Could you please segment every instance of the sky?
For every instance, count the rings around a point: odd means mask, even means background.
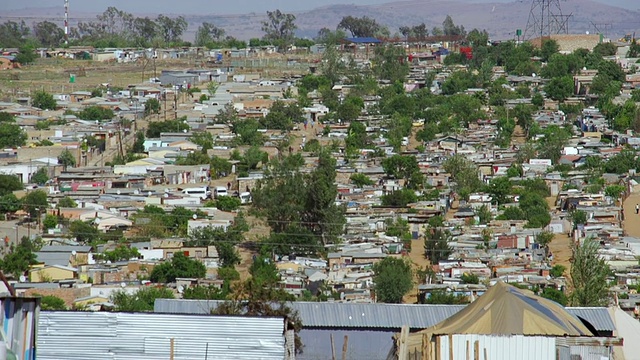
[[[191,0],[70,0],[70,7],[72,11],[97,13],[104,11],[109,5],[131,13],[152,14],[164,13],[169,14],[244,14],[253,12],[260,13],[270,10],[279,9],[286,11],[304,11],[327,5],[340,4],[370,5],[394,2],[394,0],[348,0],[344,2],[333,0],[235,0],[231,1]],[[64,0],[0,0],[0,9],[7,10],[18,10],[28,8],[48,8],[58,6],[63,9]],[[636,0],[594,0],[599,2],[630,9],[636,9],[640,8]],[[509,0],[465,0],[469,2],[512,2]],[[512,0],[529,2],[530,0]],[[423,0],[427,5],[430,0]]]
[[[236,0],[230,1],[190,0],[91,0],[70,0],[70,9],[81,12],[101,12],[109,6],[113,6],[121,10],[134,13],[143,13],[218,14],[234,14],[256,12],[264,12],[268,10],[280,9],[284,11],[301,11],[308,10],[322,6],[343,3],[363,5],[379,4],[394,1],[386,0],[351,0],[344,2],[333,0]],[[64,0],[25,0],[21,1],[9,0],[0,0],[0,8],[8,10],[16,10],[28,8],[43,8],[55,6],[59,3],[62,9]]]

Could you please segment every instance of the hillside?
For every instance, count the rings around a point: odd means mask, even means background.
[[[399,26],[417,24],[424,22],[430,27],[440,26],[447,14],[452,16],[456,24],[464,25],[468,31],[474,28],[487,29],[493,39],[502,39],[513,38],[516,29],[525,30],[530,10],[530,1],[500,2],[487,2],[475,0],[410,0],[386,3],[381,5],[333,5],[321,7],[308,11],[296,12],[299,36],[313,37],[321,27],[335,28],[342,16],[369,16],[388,26],[392,34],[397,31]],[[595,32],[592,22],[598,25],[604,31],[602,24],[612,24],[607,35],[617,39],[622,35],[636,31],[640,34],[640,11],[634,11],[601,3],[593,0],[569,0],[560,2],[564,14],[572,14],[569,24],[570,33]],[[205,15],[183,14],[191,24],[185,38],[192,39],[198,25],[204,21],[212,22],[226,29],[228,34],[243,39],[261,36],[260,22],[264,17],[264,13],[250,12],[244,14],[228,15]],[[4,18],[23,19],[28,23],[45,19],[61,21],[62,13],[60,8],[11,10],[0,16],[0,21]],[[72,13],[71,24],[92,19],[96,14],[86,13]],[[136,13],[137,16],[153,16],[153,14]],[[203,8],[203,13],[211,11]]]

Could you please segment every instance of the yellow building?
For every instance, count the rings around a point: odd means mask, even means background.
[[[29,271],[29,282],[53,282],[63,280],[72,280],[77,278],[77,269],[70,267],[58,265],[47,266],[39,265],[34,265]]]

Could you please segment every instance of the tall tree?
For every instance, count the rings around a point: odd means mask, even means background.
[[[407,260],[390,257],[388,257],[373,265],[375,290],[377,301],[385,303],[401,303],[404,295],[412,288],[413,272],[410,264]]]
[[[443,22],[443,27],[442,27],[444,35],[449,36],[462,36],[466,35],[466,32],[463,25],[457,26],[455,25],[450,15],[449,16],[448,14]]]
[[[25,145],[27,137],[26,133],[22,129],[19,125],[14,123],[2,122],[0,125],[0,148],[14,148]]]
[[[0,47],[6,48],[10,47],[15,48],[22,46],[27,39],[31,31],[24,21],[18,22],[11,21],[7,21],[0,25]]]
[[[262,31],[265,32],[265,40],[272,41],[282,47],[281,51],[285,51],[287,46],[292,43],[295,36],[295,31],[298,27],[295,23],[296,18],[295,15],[288,13],[283,13],[278,9],[274,11],[267,11],[267,20],[262,22]]]
[[[439,261],[443,259],[447,259],[452,252],[449,242],[452,240],[452,236],[449,231],[441,228],[431,227],[427,227],[425,234],[424,245],[425,257],[433,264],[438,264]]]
[[[191,259],[181,252],[177,252],[170,261],[166,261],[154,267],[150,276],[150,281],[158,283],[167,283],[174,282],[176,278],[203,278],[206,274],[206,268],[204,264],[198,260]]]
[[[207,46],[215,41],[219,41],[225,34],[225,30],[216,26],[212,23],[207,22],[203,22],[198,28],[196,32],[195,41],[195,46]]]
[[[360,17],[344,16],[338,25],[338,29],[343,29],[350,32],[353,37],[373,37],[379,34],[383,27],[374,19],[366,16]]]
[[[188,26],[188,24],[184,17],[180,16],[176,18],[171,18],[167,16],[161,14],[156,18],[156,22],[159,26],[160,34],[162,38],[166,44],[181,42],[182,41],[181,37],[186,30]]]
[[[32,98],[32,106],[39,108],[43,110],[55,110],[57,106],[56,102],[52,95],[43,90],[35,92]]]
[[[48,21],[43,21],[34,24],[33,29],[34,35],[36,39],[42,46],[49,47],[54,47],[60,45],[64,37],[64,31],[56,24],[52,22]]]
[[[592,238],[587,238],[580,244],[572,243],[572,248],[571,281],[573,291],[570,295],[570,302],[572,306],[579,306],[583,307],[596,306],[607,306],[609,302],[609,290],[607,278],[610,274],[610,269],[604,259],[600,258],[598,251],[600,247],[599,242]]]
[[[64,170],[66,171],[69,166],[74,167],[76,166],[76,159],[74,155],[67,149],[65,149],[58,157],[58,163],[63,166]]]

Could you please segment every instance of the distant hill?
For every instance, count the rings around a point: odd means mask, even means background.
[[[321,27],[335,28],[342,16],[368,16],[389,27],[392,34],[397,32],[399,26],[419,24],[424,21],[430,29],[434,26],[440,26],[448,13],[457,25],[463,25],[468,30],[475,28],[487,30],[493,39],[504,39],[513,38],[517,28],[525,31],[530,10],[531,2],[523,0],[512,2],[486,2],[489,0],[408,0],[376,5],[333,5],[321,7],[308,11],[296,12],[299,36],[314,37]],[[561,2],[563,14],[572,14],[569,23],[569,33],[595,32],[596,27],[612,38],[616,39],[627,33],[637,32],[640,38],[640,12],[609,5],[592,0],[569,0]],[[244,39],[262,36],[260,21],[264,19],[264,12],[232,15],[205,15],[183,14],[191,24],[185,38],[192,39],[196,29],[201,22],[208,21],[224,28],[228,34]],[[23,18],[28,24],[43,19],[55,20],[60,23],[62,16],[62,8],[50,8],[28,9],[8,11],[0,15],[0,20],[8,18]],[[95,14],[86,12],[84,13],[72,13],[71,25],[94,18]],[[136,13],[137,16],[154,16],[150,13]],[[616,0],[609,3],[626,3],[626,0]]]

